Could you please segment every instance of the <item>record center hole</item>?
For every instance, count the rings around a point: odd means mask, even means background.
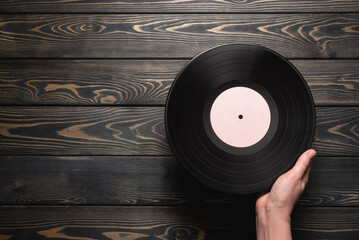
[[[243,115],[239,115],[238,117],[239,119],[243,119]]]

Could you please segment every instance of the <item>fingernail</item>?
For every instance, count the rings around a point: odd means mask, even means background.
[[[310,150],[307,154],[307,156],[311,159],[315,157],[316,153],[316,151],[314,150]]]

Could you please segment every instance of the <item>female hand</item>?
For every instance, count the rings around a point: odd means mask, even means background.
[[[311,163],[316,154],[315,150],[311,149],[303,153],[299,158],[293,168],[278,178],[269,192],[261,194],[257,199],[256,204],[256,209],[257,239],[278,239],[287,240],[291,239],[290,220],[290,215],[294,206],[303,192],[308,181],[309,174],[311,167]]]

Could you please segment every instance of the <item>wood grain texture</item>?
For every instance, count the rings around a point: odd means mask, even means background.
[[[216,207],[204,205],[191,208],[167,207],[58,207],[0,207],[0,233],[3,237],[8,236],[17,239],[26,236],[32,239],[54,238],[61,239],[104,239],[105,236],[111,239],[217,239],[237,239],[247,232],[251,232],[254,221],[253,217],[247,216],[248,210],[222,206]],[[359,208],[297,208],[292,218],[293,239],[356,239],[359,233]],[[246,228],[251,224],[250,230]],[[247,238],[253,239],[253,236]]]
[[[84,239],[88,240],[101,239],[126,239],[130,240],[141,239],[219,239],[225,234],[226,237],[232,238],[241,234],[250,233],[252,239],[255,235],[253,226],[254,218],[250,213],[254,209],[245,207],[235,209],[238,215],[246,218],[234,217],[233,210],[216,208],[207,208],[199,206],[183,208],[163,207],[118,207],[114,206],[108,207],[0,207],[0,234],[18,239],[22,236],[30,237],[32,239],[48,239],[52,238],[61,239]],[[254,205],[250,203],[246,205]]]
[[[205,186],[189,174],[174,157],[166,138],[163,106],[170,86],[176,74],[189,59],[209,48],[226,43],[243,43],[258,44],[273,49],[292,61],[308,82],[317,106],[317,129],[313,145],[319,156],[314,159],[309,182],[292,215],[292,228],[294,239],[359,239],[359,233],[359,30],[359,0],[325,0],[321,1],[301,0],[233,0],[173,0],[169,1],[139,0],[2,0],[0,4],[0,239],[177,239],[241,239],[249,233],[254,240],[254,195],[238,196],[217,191]]]
[[[172,155],[171,151],[166,138],[164,122],[164,107],[63,107],[53,106],[51,107],[0,107],[0,141],[1,155],[75,155],[79,154],[88,155]],[[358,144],[359,118],[359,107],[317,107],[317,129],[313,145],[319,155],[330,156],[359,156]]]
[[[352,154],[358,156],[359,150],[359,113],[358,108],[329,108],[324,107],[318,109],[317,114],[317,123],[316,134],[314,138],[313,147],[320,153],[327,155],[350,155]]]
[[[359,60],[343,60],[339,61],[333,60],[293,60],[291,61],[304,77],[310,88],[316,105],[326,106],[335,105],[359,105],[359,72],[356,70],[359,69]]]
[[[356,239],[359,235],[359,208],[305,208],[297,207],[294,211],[291,218],[292,222],[292,229],[293,239]]]
[[[2,149],[1,154],[44,154],[67,155],[75,154],[96,155],[155,155],[157,154],[162,155],[171,154],[165,135],[165,128],[163,120],[164,115],[162,107],[155,108],[143,107],[119,107],[115,108],[109,107],[80,107],[76,108],[70,107],[4,107],[0,109],[0,146]]]
[[[272,49],[289,58],[359,58],[359,34],[357,28],[359,21],[359,14],[228,14],[173,14],[169,15],[143,14],[100,15],[58,14],[54,15],[38,14],[18,14],[16,15],[0,15],[0,57],[74,57],[131,58],[136,57],[142,58],[153,57],[157,58],[192,57],[209,48],[218,45],[237,42],[263,45]]]
[[[121,104],[164,105],[168,91],[177,73],[188,60],[0,60],[0,104],[50,105],[117,105]],[[359,60],[291,60],[302,74],[310,86],[316,105],[324,106],[337,105],[359,105]]]
[[[211,189],[200,182],[190,175],[173,156],[156,157],[152,156],[145,157],[91,156],[22,156],[3,156],[0,162],[0,204],[14,204],[81,205],[179,205],[198,204],[239,205],[245,202],[247,198],[239,195],[229,194]],[[318,157],[314,159],[308,186],[297,204],[301,206],[339,206],[343,207],[354,206],[359,206],[359,157]]]
[[[187,61],[143,60],[24,60],[4,60],[0,62],[0,104],[24,104],[35,105],[33,104],[88,105],[139,104],[145,105],[150,104],[164,104],[171,84],[176,74]]]
[[[150,0],[146,1],[112,0],[103,1],[95,0],[78,0],[64,1],[60,0],[54,1],[32,0],[2,0],[0,3],[0,12],[21,12],[25,13],[32,12],[86,12],[100,12],[105,13],[116,12],[120,13],[127,12],[157,12],[161,13],[168,12],[254,12],[258,13],[269,12],[359,12],[359,3],[355,0],[333,0],[313,1],[277,0],[273,1],[255,0],[247,0],[243,1],[233,0],[207,0],[203,1],[185,0],[163,1]]]

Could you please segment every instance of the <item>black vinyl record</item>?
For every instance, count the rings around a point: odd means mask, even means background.
[[[217,46],[201,53],[184,66],[177,76],[170,89],[166,104],[165,115],[165,121],[167,137],[176,157],[192,175],[210,187],[228,192],[242,194],[258,192],[269,189],[277,178],[292,167],[301,153],[308,149],[312,143],[315,130],[315,109],[313,99],[309,88],[300,73],[291,63],[274,51],[258,45],[236,44]],[[223,111],[233,111],[239,118],[227,117]],[[233,100],[222,100],[230,93]],[[245,114],[240,111],[243,106]]]

